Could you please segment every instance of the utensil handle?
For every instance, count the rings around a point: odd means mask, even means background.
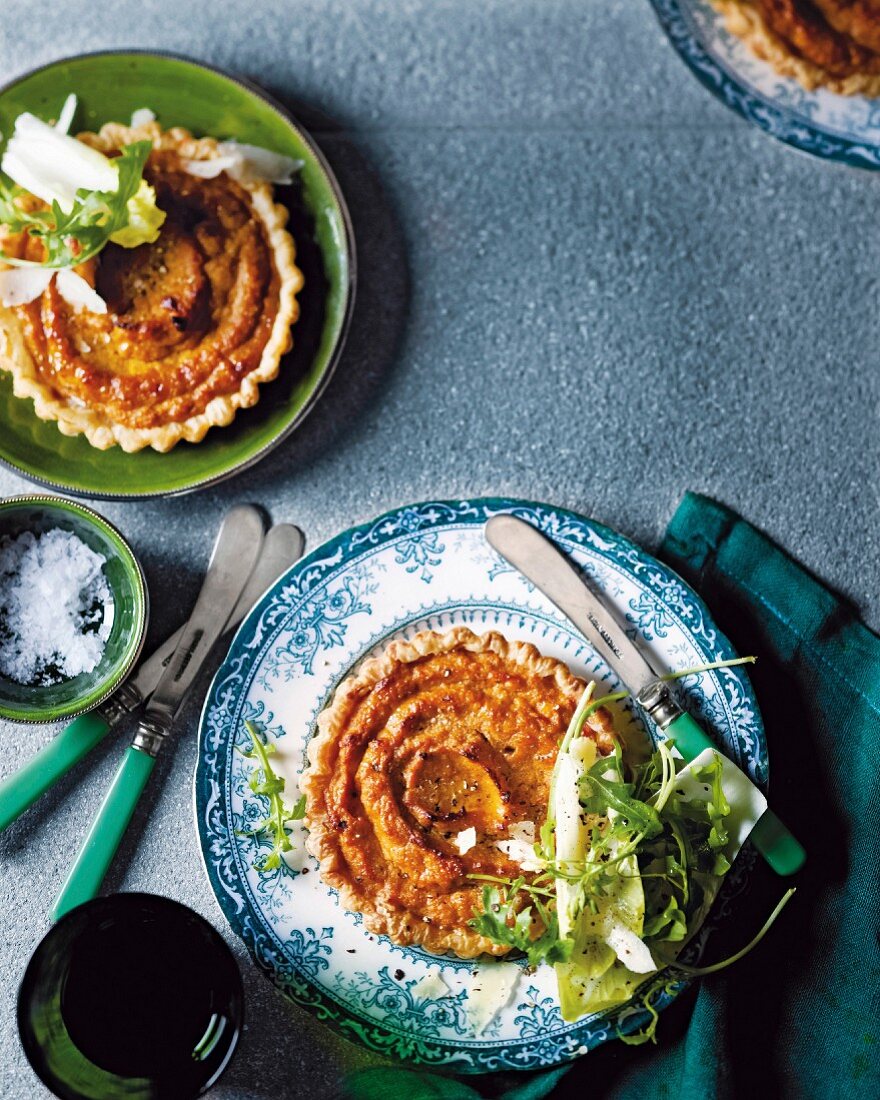
[[[686,761],[690,761],[707,749],[718,750],[716,746],[698,723],[688,713],[682,713],[663,729],[664,736],[675,741],[675,746]]]
[[[779,875],[791,875],[798,871],[805,863],[807,852],[772,810],[767,809],[757,822],[749,835],[750,840],[771,868]],[[664,728],[664,734],[675,741],[676,748],[688,762],[707,749],[717,749],[705,732],[689,714],[683,713]]]
[[[79,850],[78,854],[52,910],[52,919],[58,919],[75,907],[97,895],[155,763],[154,757],[134,747],[129,747],[94,821]]]
[[[92,712],[80,716],[74,720],[40,750],[20,769],[4,779],[0,785],[0,832],[12,823],[49,788],[100,742],[110,730],[110,725],[100,712]]]
[[[806,860],[806,853],[803,847],[772,810],[768,808],[755,824],[749,838],[772,869],[781,876],[792,875],[802,868]]]

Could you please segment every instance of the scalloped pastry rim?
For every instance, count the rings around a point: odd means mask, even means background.
[[[467,928],[441,930],[415,919],[404,909],[398,909],[358,892],[348,873],[337,842],[337,833],[324,826],[322,798],[327,780],[334,774],[337,740],[344,730],[355,705],[378,683],[402,664],[412,663],[426,657],[464,647],[471,652],[492,652],[542,677],[552,676],[558,687],[576,703],[585,688],[585,680],[575,676],[564,662],[541,654],[530,642],[510,641],[495,630],[479,635],[462,625],[443,633],[423,630],[408,641],[394,639],[379,656],[367,659],[338,685],[329,703],[318,717],[317,731],[307,747],[308,762],[299,786],[306,799],[307,850],[318,862],[322,881],[338,891],[342,907],[362,914],[365,927],[373,933],[386,935],[396,944],[418,946],[438,955],[450,950],[466,960],[482,954],[503,955],[510,951]]]
[[[758,59],[768,64],[779,75],[796,79],[808,92],[823,88],[838,95],[874,98],[880,96],[880,75],[856,74],[845,77],[835,76],[814,63],[800,57],[768,26],[761,12],[748,0],[710,0],[711,5],[722,14],[727,30],[743,41]]]
[[[115,422],[101,408],[75,407],[59,397],[54,389],[42,380],[26,345],[22,325],[13,308],[0,306],[0,369],[13,374],[13,396],[32,400],[38,419],[55,422],[61,434],[71,437],[83,434],[92,446],[103,451],[117,445],[125,452],[133,453],[149,447],[161,453],[169,452],[181,439],[194,444],[202,440],[210,428],[230,425],[239,409],[251,407],[260,400],[259,386],[277,378],[282,357],[293,347],[291,328],[300,314],[296,295],[304,284],[303,274],[295,263],[295,243],[286,228],[288,210],[273,201],[272,186],[265,183],[240,183],[250,196],[252,207],[265,230],[279,280],[279,308],[258,366],[243,378],[236,393],[214,396],[201,413],[179,421],[148,428],[134,428]],[[174,149],[187,159],[211,159],[220,155],[216,138],[197,138],[179,126],[165,131],[154,121],[134,128],[118,123],[106,123],[97,133],[85,132],[77,137],[105,153],[131,142],[150,139],[158,149]]]

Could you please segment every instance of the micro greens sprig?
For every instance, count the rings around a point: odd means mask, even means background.
[[[550,892],[526,883],[522,877],[504,886],[484,885],[482,893],[483,912],[470,923],[477,931],[496,943],[511,947],[524,953],[531,967],[543,962],[551,964],[567,961],[570,957],[574,942],[569,938],[560,937],[556,912],[545,901]],[[515,900],[520,890],[526,892],[532,898],[532,904],[517,911]],[[532,905],[543,930],[537,937],[533,936]]]
[[[96,191],[78,189],[70,211],[65,212],[57,200],[52,202],[50,209],[27,210],[17,200],[27,192],[19,186],[11,187],[0,179],[0,221],[11,234],[25,233],[40,240],[46,253],[41,261],[28,260],[0,251],[0,261],[12,266],[63,269],[82,264],[99,253],[115,234],[121,234],[131,223],[132,211],[129,205],[141,188],[144,167],[152,147],[151,141],[140,141],[125,146],[112,162],[117,171],[118,184],[116,190]]]
[[[276,751],[274,743],[264,741],[259,727],[253,721],[245,721],[245,727],[251,739],[252,748],[239,750],[243,756],[257,761],[257,766],[248,782],[249,789],[255,794],[266,797],[269,802],[269,814],[251,829],[238,831],[239,836],[258,836],[265,833],[273,843],[271,852],[255,861],[253,865],[260,873],[275,870],[281,866],[283,853],[292,850],[293,845],[289,837],[288,822],[300,820],[305,816],[306,799],[303,794],[292,807],[285,803],[283,796],[286,781],[273,770],[268,756]]]
[[[682,963],[674,958],[664,958],[661,952],[655,950],[655,955],[661,968],[647,987],[639,995],[638,1004],[648,1012],[650,1018],[643,1029],[627,1035],[617,1029],[617,1037],[626,1044],[635,1046],[650,1042],[656,1043],[656,1031],[659,1021],[659,1015],[655,1003],[663,994],[672,995],[683,981],[716,973],[734,964],[751,952],[761,941],[796,892],[796,888],[789,888],[782,897],[757,933],[745,946],[735,953],[716,963],[702,967],[695,967]]]

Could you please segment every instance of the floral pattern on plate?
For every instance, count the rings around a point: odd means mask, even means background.
[[[796,80],[778,75],[768,63],[755,56],[743,41],[725,29],[723,16],[706,0],[651,0],[658,18],[672,45],[699,80],[723,103],[776,138],[809,154],[863,168],[880,169],[880,99],[838,95],[824,89],[809,91]]]
[[[419,503],[338,535],[299,562],[265,594],[241,627],[209,693],[202,716],[195,784],[196,825],[209,880],[225,915],[258,964],[283,993],[346,1036],[382,1053],[463,1073],[546,1067],[564,1062],[646,1022],[646,1013],[632,1005],[567,1024],[558,1013],[553,969],[521,970],[509,1004],[477,1035],[464,1008],[471,971],[481,962],[434,955],[367,933],[359,914],[348,913],[318,875],[316,862],[304,852],[304,827],[295,825],[295,849],[277,871],[261,874],[252,867],[265,841],[246,834],[266,809],[248,787],[249,765],[237,748],[246,746],[245,718],[259,721],[276,741],[275,764],[294,798],[318,715],[339,683],[357,663],[395,638],[466,623],[475,633],[495,629],[509,637],[529,641],[611,692],[620,686],[613,673],[547,599],[489,549],[482,532],[486,519],[499,512],[514,512],[546,533],[577,562],[587,581],[611,601],[658,665],[678,670],[734,655],[700,599],[670,570],[622,536],[565,510],[507,499]],[[760,785],[767,782],[767,757],[761,722],[748,679],[739,667],[686,678],[679,687],[683,698],[724,748]],[[438,971],[449,993],[427,997],[419,995],[420,980]],[[733,891],[749,860],[748,848],[730,876]],[[657,1007],[668,1005],[680,986],[663,993]],[[628,721],[649,735],[634,707]]]

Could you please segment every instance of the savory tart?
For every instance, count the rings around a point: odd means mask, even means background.
[[[199,442],[211,427],[229,424],[238,410],[257,403],[260,385],[277,377],[281,358],[291,346],[291,326],[299,315],[296,296],[304,281],[295,263],[294,242],[285,227],[288,212],[274,201],[270,182],[213,168],[228,161],[222,144],[178,128],[163,131],[153,119],[139,125],[105,124],[98,133],[80,133],[78,140],[114,162],[122,150],[148,141],[142,176],[164,218],[150,242],[131,247],[111,242],[87,262],[52,279],[33,300],[0,306],[0,367],[12,372],[15,396],[32,399],[39,418],[56,421],[64,436],[84,435],[96,449],[117,445],[130,453],[148,446],[165,453],[181,440]],[[41,237],[22,232],[2,240],[4,254],[18,261],[46,262]],[[73,269],[95,293],[81,301],[64,292]]]
[[[723,13],[729,30],[745,40],[756,55],[765,60],[780,74],[796,78],[809,90],[823,86],[838,94],[880,96],[880,0],[711,0],[715,7]]]
[[[408,642],[395,641],[342,682],[319,719],[303,780],[310,851],[319,862],[323,881],[339,891],[342,905],[363,915],[365,927],[400,944],[416,944],[434,952],[452,951],[466,959],[484,952],[502,956],[511,949],[476,932],[469,923],[480,909],[482,883],[471,875],[518,877],[523,867],[508,854],[510,837],[538,831],[546,818],[550,778],[561,742],[585,688],[563,663],[541,655],[531,644],[508,641],[497,632],[478,636],[462,626],[443,634],[424,631]],[[610,714],[601,709],[589,717],[589,733],[602,753],[610,752],[613,744]]]

